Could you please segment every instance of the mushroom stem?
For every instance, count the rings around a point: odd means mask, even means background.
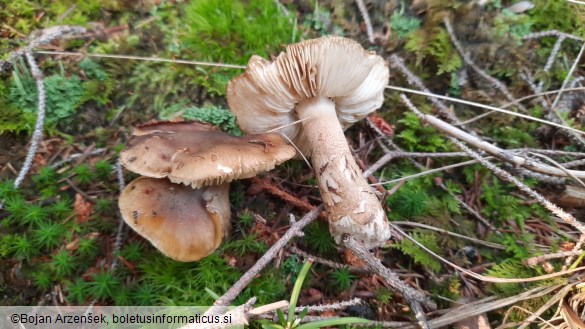
[[[302,121],[303,126],[311,151],[312,162],[314,171],[317,178],[323,202],[330,221],[330,231],[338,244],[345,234],[349,234],[364,242],[368,248],[382,246],[390,237],[390,231],[384,211],[378,199],[368,184],[352,155],[337,117],[334,103],[326,97],[319,96],[300,102],[296,107],[297,114]]]

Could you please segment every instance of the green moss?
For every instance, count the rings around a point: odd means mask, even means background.
[[[241,136],[242,132],[239,128],[236,122],[236,118],[234,114],[228,110],[223,108],[211,105],[201,107],[189,107],[180,111],[176,112],[175,107],[172,107],[160,114],[162,119],[168,119],[177,116],[179,113],[184,119],[191,120],[197,120],[210,123],[218,127],[222,130],[230,134],[237,136]]]
[[[401,250],[405,254],[412,257],[415,263],[419,264],[435,272],[439,272],[441,268],[441,263],[431,255],[413,242],[408,239],[404,239],[394,245],[393,247]],[[411,235],[412,238],[435,253],[440,253],[440,248],[438,244],[436,233],[415,230]]]
[[[296,41],[294,38],[296,26],[290,17],[285,17],[272,0],[231,1],[215,0],[207,1],[193,1],[184,8],[184,24],[187,28],[186,32],[179,36],[186,57],[193,59],[233,64],[246,64],[252,55],[258,55],[266,58],[270,55],[277,53],[282,46]],[[207,83],[207,89],[223,95],[228,81],[233,77],[241,73],[236,70],[214,70],[206,73],[204,78],[198,81],[202,84]],[[211,74],[211,79],[206,78]]]
[[[315,251],[316,253],[321,254],[327,253],[333,251],[335,248],[335,244],[333,239],[329,231],[328,225],[319,221],[310,224],[306,230],[306,233],[304,239],[311,249]]]

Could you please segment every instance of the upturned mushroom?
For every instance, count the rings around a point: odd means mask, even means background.
[[[374,53],[365,51],[357,42],[342,37],[326,37],[289,45],[272,63],[256,55],[251,58],[244,74],[234,79],[228,84],[227,95],[229,107],[236,114],[239,125],[247,133],[257,134],[278,128],[291,139],[304,154],[310,157],[330,223],[330,231],[338,243],[344,234],[350,234],[364,242],[367,247],[382,246],[390,237],[390,230],[385,213],[378,199],[363,176],[352,155],[344,135],[343,130],[380,107],[383,102],[383,92],[389,78],[389,70],[383,59]],[[292,124],[300,119],[301,124]]]
[[[261,172],[273,169],[277,165],[291,158],[297,153],[279,134],[248,135],[241,138],[231,136],[208,124],[191,121],[187,122],[157,122],[140,126],[135,129],[126,149],[120,155],[121,163],[128,169],[145,176],[130,183],[124,190],[119,199],[119,206],[125,222],[167,256],[179,261],[196,261],[208,255],[219,247],[221,241],[228,237],[231,229],[229,199],[229,182],[235,179],[249,178]]]

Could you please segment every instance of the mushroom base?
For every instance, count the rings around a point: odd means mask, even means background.
[[[297,104],[296,110],[302,122],[307,139],[312,151],[311,155],[314,172],[317,178],[321,194],[330,223],[330,231],[338,244],[346,233],[364,242],[367,248],[382,246],[390,237],[390,230],[385,213],[378,199],[364,177],[352,155],[337,117],[334,103],[326,97],[316,97]]]

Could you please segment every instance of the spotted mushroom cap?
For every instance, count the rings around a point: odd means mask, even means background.
[[[244,132],[255,134],[269,131],[275,128],[284,127],[281,131],[291,138],[304,154],[311,154],[301,130],[303,126],[292,123],[298,120],[294,112],[296,104],[305,99],[320,96],[329,97],[335,104],[339,122],[345,129],[381,106],[383,102],[383,91],[389,80],[389,71],[384,59],[372,52],[365,51],[360,44],[352,40],[340,37],[329,36],[288,45],[285,52],[281,53],[272,63],[258,56],[252,56],[244,74],[230,81],[227,88],[227,97],[230,110],[236,114],[238,123]]]
[[[229,195],[229,185],[225,184],[197,189],[178,184],[174,184],[167,180],[144,177],[140,177],[129,184],[123,191],[119,199],[119,205],[123,220],[139,234],[148,240],[159,250],[167,256],[178,261],[189,262],[198,260],[210,254],[219,247],[220,243],[229,236],[231,229]]]
[[[148,134],[143,127],[139,136],[133,136],[129,142],[128,147],[120,154],[121,162],[127,169],[145,176],[157,178],[168,177],[173,183],[182,183],[197,188],[204,186],[217,185],[237,179],[251,178],[261,172],[271,170],[277,165],[291,158],[296,154],[296,150],[288,144],[280,134],[272,133],[235,137],[225,133],[196,123],[192,129],[188,128],[185,123],[181,123],[176,130],[173,125],[166,122],[158,126],[150,125]]]

